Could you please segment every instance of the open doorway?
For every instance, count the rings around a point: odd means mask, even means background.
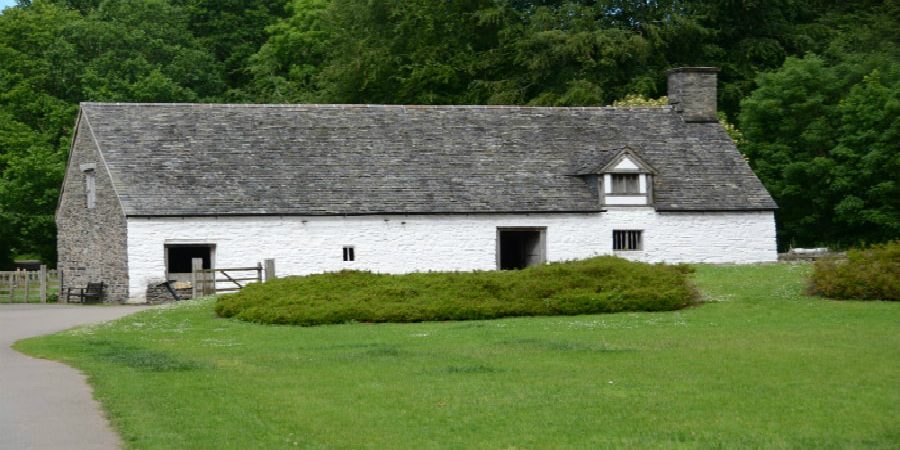
[[[200,257],[203,261],[203,269],[214,269],[215,244],[165,244],[166,262],[166,280],[178,282],[191,282],[192,260]]]
[[[503,270],[514,270],[544,263],[546,258],[545,241],[546,228],[498,228],[497,233],[498,269]]]

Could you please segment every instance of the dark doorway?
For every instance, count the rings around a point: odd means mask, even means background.
[[[520,269],[534,265],[541,264],[545,261],[544,236],[545,228],[516,228],[514,229],[498,229],[498,265],[500,270],[509,270]]]
[[[192,270],[192,260],[200,257],[203,261],[203,269],[209,269],[213,268],[213,262],[214,246],[209,244],[203,245],[180,244],[176,245],[166,245],[166,280],[189,281]]]

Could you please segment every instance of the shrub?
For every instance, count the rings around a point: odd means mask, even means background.
[[[821,260],[815,263],[809,291],[814,294],[837,299],[877,300],[900,300],[900,241],[893,241],[886,244],[878,245],[865,249],[852,250],[848,252],[846,260],[832,258]]]
[[[567,315],[631,311],[678,310],[695,302],[697,295],[689,280],[691,269],[685,266],[650,265],[612,257],[598,257],[586,260],[536,266],[517,271],[485,271],[465,273],[417,273],[402,275],[373,274],[368,272],[348,271],[300,277],[287,277],[249,286],[238,293],[217,299],[216,309],[217,315],[261,323],[307,325],[350,322],[411,322],[449,320],[491,319],[510,316]]]

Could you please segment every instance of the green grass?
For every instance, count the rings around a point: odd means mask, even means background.
[[[488,319],[508,317],[591,314],[627,311],[666,311],[684,308],[696,302],[696,292],[689,282],[690,268],[686,266],[651,265],[608,256],[534,266],[522,270],[439,273],[418,273],[395,275],[350,271],[278,279],[262,284],[251,284],[236,294],[220,298],[216,306],[217,314],[258,323],[308,325],[360,322],[372,323]]]
[[[192,448],[460,448],[506,449],[511,448],[899,448],[900,436],[900,304],[894,302],[838,302],[802,296],[810,266],[800,265],[699,267],[695,278],[708,303],[682,311],[407,324],[353,324],[313,327],[267,326],[217,318],[209,299],[140,313],[108,325],[85,328],[19,342],[16,347],[32,355],[62,360],[85,371],[112,420],[130,448],[151,449]]]

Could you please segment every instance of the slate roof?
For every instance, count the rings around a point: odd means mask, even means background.
[[[339,215],[348,214],[565,212],[602,210],[585,177],[576,174],[587,165],[601,167],[625,147],[631,148],[659,173],[654,178],[655,207],[668,211],[769,210],[777,207],[718,123],[686,123],[670,108],[546,108],[475,106],[296,105],[142,104],[83,103],[81,120],[87,123],[108,168],[126,216],[215,215]]]

